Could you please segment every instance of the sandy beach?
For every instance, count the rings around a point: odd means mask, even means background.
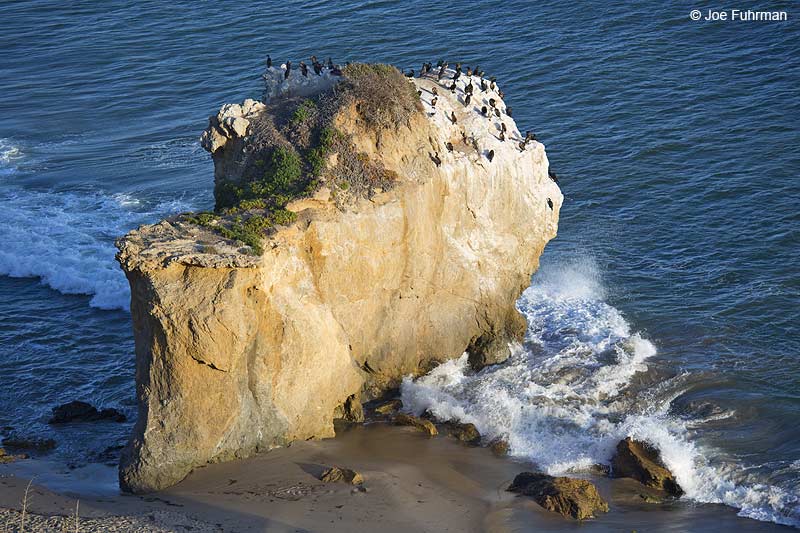
[[[531,500],[504,491],[516,474],[533,466],[510,458],[494,456],[490,449],[465,445],[444,434],[431,438],[414,429],[377,423],[362,426],[340,427],[336,439],[301,442],[250,459],[200,468],[170,490],[143,496],[122,495],[113,485],[114,468],[93,466],[62,475],[46,474],[53,468],[38,461],[23,461],[0,467],[0,531],[75,531],[75,512],[78,499],[78,532],[110,531],[224,531],[228,532],[367,531],[395,532],[416,531],[633,531],[775,531],[789,528],[737,517],[735,510],[719,505],[701,505],[685,502],[645,503],[641,495],[648,491],[636,482],[590,476],[610,505],[610,513],[581,523],[547,512]],[[331,464],[355,469],[364,476],[363,490],[345,483],[323,483],[316,478]],[[26,487],[32,474],[37,481],[29,489],[24,529],[19,528]]]

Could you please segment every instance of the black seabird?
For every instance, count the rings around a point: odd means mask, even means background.
[[[438,97],[434,96],[431,101],[431,106],[434,107],[435,107],[438,101]]]
[[[415,73],[414,69],[411,69],[410,72],[405,74],[406,77],[413,78]]]
[[[457,119],[455,115],[454,111],[451,111],[451,115],[450,119],[454,125],[455,124],[457,123]]]
[[[501,123],[501,131],[505,133],[507,131],[507,127],[506,127],[505,123]]]
[[[509,106],[507,106],[505,110],[505,112],[510,118],[512,115],[512,108]]]
[[[495,155],[494,150],[490,150],[487,155],[489,162],[493,162],[492,161]]]
[[[445,73],[446,69],[446,65],[442,65],[440,68],[438,75],[438,80],[441,80]]]
[[[435,152],[433,156],[431,156],[431,158],[438,168],[439,167],[440,167],[442,163],[442,161],[438,155],[438,152]]]
[[[486,106],[482,106],[481,111],[481,112],[485,117],[488,113],[488,111]]]
[[[488,87],[485,81],[481,78],[480,85],[481,91],[484,92],[486,91]]]
[[[467,106],[470,104],[471,99],[471,95],[469,94],[467,94],[464,100],[464,105]]]
[[[332,62],[331,56],[330,58],[329,56],[327,63],[327,65],[329,70],[333,70],[334,69],[334,65]]]
[[[454,81],[450,87],[451,88],[449,88],[451,92],[455,92],[457,88],[457,85],[455,81]]]
[[[499,117],[501,116],[500,110],[499,109],[495,107],[494,110],[496,116]]]
[[[460,77],[461,73],[460,70],[456,70],[456,71],[452,79],[455,81],[456,80]]]
[[[490,107],[494,108],[496,104],[496,102],[494,98],[490,98],[489,101],[489,103]]]
[[[471,71],[470,67],[467,67],[466,71],[466,75],[469,76],[473,75],[472,74],[472,69]]]
[[[301,71],[303,76],[306,77],[308,76],[308,70],[307,65],[303,62],[301,60],[300,65]]]
[[[267,68],[272,68],[272,60],[270,55],[268,55],[266,61]]]
[[[518,145],[521,151],[525,151],[526,145],[527,144],[523,141],[519,142],[519,145]]]
[[[547,198],[547,204],[550,209],[553,210],[553,203],[551,199],[549,198]]]
[[[548,177],[557,184],[559,183],[557,176],[555,172],[549,169],[548,170]]]
[[[465,92],[469,94],[472,94],[474,89],[474,87],[472,83],[471,82],[466,86],[465,87]]]
[[[289,61],[286,62],[285,79],[288,79],[289,76],[291,71],[291,62]]]
[[[501,131],[499,137],[499,138],[501,141],[505,141],[505,135],[503,131]]]
[[[447,142],[446,145],[447,148],[449,152],[452,152],[454,148],[451,142]]]

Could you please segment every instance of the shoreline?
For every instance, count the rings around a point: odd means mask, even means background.
[[[74,528],[75,501],[79,499],[79,531],[350,531],[379,529],[384,532],[417,531],[573,531],[631,531],[791,531],[790,527],[738,517],[735,508],[677,500],[646,504],[640,495],[648,490],[632,480],[579,475],[593,481],[610,506],[610,512],[580,523],[546,511],[529,498],[517,496],[505,490],[516,474],[534,467],[513,457],[496,457],[488,448],[469,446],[443,435],[431,438],[414,429],[378,423],[337,428],[337,438],[300,442],[247,459],[199,467],[178,485],[156,493],[136,497],[111,490],[102,473],[112,468],[96,464],[60,477],[46,461],[28,460],[0,467],[0,522],[13,530],[29,478],[39,469],[41,483],[30,486],[25,531],[60,531],[60,527]],[[345,483],[324,483],[316,479],[324,468],[335,465],[354,469],[363,475],[365,492]],[[67,518],[48,519],[56,514]]]

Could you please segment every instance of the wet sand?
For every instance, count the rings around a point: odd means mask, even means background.
[[[79,531],[219,531],[242,532],[269,531],[379,531],[383,533],[417,531],[480,531],[503,532],[544,531],[742,531],[746,532],[791,531],[788,527],[738,517],[735,510],[721,505],[703,505],[673,500],[658,504],[645,503],[641,496],[647,489],[632,481],[589,476],[610,504],[610,513],[579,523],[548,512],[529,499],[504,491],[516,474],[534,466],[513,459],[494,456],[487,448],[467,446],[443,434],[433,439],[413,429],[377,423],[338,429],[336,439],[301,442],[250,459],[201,467],[174,488],[146,496],[121,495],[115,487],[116,470],[98,465],[63,472],[42,461],[24,461],[0,467],[0,531],[17,531],[22,500],[30,476],[37,476],[29,494],[25,531],[73,531],[76,502],[79,498]],[[364,492],[344,483],[324,484],[316,478],[329,465],[353,468],[364,475]]]

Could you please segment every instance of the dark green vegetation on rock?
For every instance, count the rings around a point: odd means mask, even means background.
[[[351,64],[344,68],[341,81],[331,89],[306,98],[287,97],[274,100],[251,122],[245,145],[242,178],[237,180],[218,178],[215,184],[215,213],[185,214],[183,220],[214,230],[224,237],[248,245],[255,256],[262,253],[261,239],[274,227],[294,222],[294,214],[286,210],[287,204],[294,200],[313,195],[324,183],[329,186],[333,200],[340,206],[356,198],[371,197],[376,190],[387,190],[399,179],[397,175],[363,152],[358,152],[351,137],[334,126],[339,113],[353,109],[366,129],[379,137],[382,131],[408,124],[413,114],[421,109],[418,95],[412,84],[394,67],[380,64]]]
[[[524,472],[517,475],[507,490],[513,492],[532,497],[536,502],[547,510],[580,520],[593,517],[596,512],[608,512],[608,504],[599,494],[595,486],[587,480],[564,477],[555,477],[541,473]]]

